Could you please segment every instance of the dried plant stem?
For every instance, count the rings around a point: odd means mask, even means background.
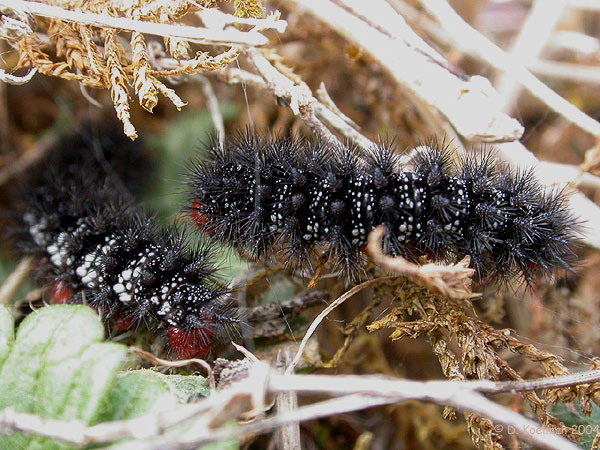
[[[519,60],[509,55],[465,22],[452,8],[445,0],[420,0],[422,4],[429,13],[435,17],[442,27],[448,32],[447,36],[451,37],[453,45],[472,56],[484,61],[514,78],[532,94],[550,108],[570,121],[580,128],[596,137],[600,137],[600,123],[589,116],[560,96],[529,72]]]
[[[368,239],[367,251],[376,263],[386,269],[409,278],[433,291],[446,297],[459,299],[475,297],[479,294],[473,294],[470,288],[474,269],[468,267],[470,262],[468,256],[456,264],[443,265],[430,263],[423,265],[414,264],[401,257],[391,257],[383,254],[382,239],[387,231],[384,226],[379,226],[370,233]]]
[[[303,82],[298,84],[276,69],[262,53],[258,49],[249,48],[244,52],[250,61],[263,78],[268,88],[274,92],[275,96],[288,102],[293,113],[301,118],[311,129],[315,135],[334,145],[341,146],[339,141],[316,116],[313,105],[316,101],[307,85]]]
[[[595,0],[568,0],[568,6],[573,8],[577,8],[595,11],[600,11],[600,4]]]
[[[129,347],[129,352],[137,355],[147,360],[157,366],[161,366],[175,368],[184,367],[191,364],[196,364],[202,367],[206,370],[207,375],[206,377],[209,383],[210,390],[215,390],[216,386],[213,372],[211,366],[204,360],[196,358],[172,361],[160,358],[151,353],[136,347],[133,346]]]
[[[293,422],[281,427],[277,430],[278,448],[284,450],[293,450],[301,448],[300,427],[298,422]],[[279,393],[276,397],[276,406],[278,415],[283,415],[288,414],[298,409],[298,397],[296,392],[287,390]],[[288,346],[283,352],[278,354],[276,368],[279,373],[284,373],[287,364],[291,361],[291,352]]]
[[[567,5],[567,0],[556,0],[552,2],[547,2],[543,0],[535,0],[532,5],[528,16],[513,42],[509,56],[516,59],[524,66],[530,61],[537,59],[544,49],[564,11]],[[511,72],[502,71],[496,84],[497,90],[504,100],[504,110],[508,112],[512,111],[519,96],[522,87],[515,78],[511,76]]]
[[[214,28],[223,29],[226,25],[235,24],[249,25],[253,26],[255,31],[270,29],[276,30],[277,32],[282,33],[286,31],[288,21],[280,20],[280,14],[278,11],[270,13],[265,18],[245,17],[240,17],[230,14],[225,13],[215,8],[203,8],[196,12],[196,14],[201,17],[204,23],[210,28]]]
[[[284,425],[380,405],[400,403],[410,400],[424,401],[454,407],[459,410],[472,412],[491,419],[497,424],[512,427],[521,438],[541,448],[556,449],[577,449],[575,445],[548,429],[541,429],[540,425],[486,398],[483,394],[551,389],[600,381],[600,370],[572,375],[528,381],[503,382],[481,381],[440,381],[420,382],[378,376],[314,375],[281,374],[262,363],[254,363],[249,369],[248,378],[194,405],[184,405],[173,411],[155,413],[132,420],[108,423],[87,427],[75,422],[64,422],[6,410],[0,411],[0,428],[7,432],[12,430],[54,438],[73,445],[110,442],[115,440],[134,437],[139,439],[134,443],[117,445],[117,449],[156,449],[165,448],[180,449],[195,448],[200,444],[268,431]],[[222,431],[210,426],[203,418],[207,412],[215,408],[222,412],[221,406],[243,395],[251,395],[257,386],[264,386],[264,394],[295,393],[329,395],[337,398],[314,403],[288,412]],[[195,418],[200,420],[186,436],[164,437],[163,433],[176,424]],[[224,421],[230,416],[220,417]]]
[[[572,83],[579,83],[600,84],[600,69],[596,66],[587,66],[580,64],[552,61],[538,60],[534,60],[528,63],[529,69],[540,76],[568,81]]]
[[[326,123],[333,129],[337,131],[346,138],[360,147],[366,150],[372,149],[375,145],[374,143],[359,132],[331,101],[324,102],[316,100],[311,94],[311,102],[313,110],[317,117]],[[235,84],[250,85],[258,88],[272,90],[275,94],[275,86],[280,78],[270,78],[273,84],[269,85],[263,78],[247,71],[235,68],[227,68],[218,72],[219,77],[228,84]],[[285,92],[290,80],[288,80],[278,90],[278,92]],[[293,93],[289,92],[284,95],[286,99],[290,99]]]
[[[502,382],[480,381],[475,381],[471,382],[473,386],[477,386],[476,389],[480,392],[488,394],[493,394],[505,392],[518,392],[561,388],[586,384],[596,383],[600,381],[600,370],[589,371],[555,377],[542,378],[535,380],[508,381]]]
[[[9,304],[9,303],[17,292],[29,277],[34,265],[34,259],[31,257],[26,257],[21,260],[17,266],[5,280],[0,287],[0,304]]]
[[[337,367],[340,361],[347,352],[358,333],[363,330],[370,318],[372,312],[380,305],[381,301],[378,297],[368,305],[347,325],[346,325],[342,331],[345,336],[342,346],[338,348],[332,358],[329,360],[316,366],[320,368],[332,368]]]
[[[212,121],[217,133],[217,138],[220,146],[223,147],[225,139],[225,127],[218,100],[210,81],[204,75],[194,75],[193,79],[199,82],[202,88],[204,96],[206,97],[207,107],[211,115]]]
[[[358,292],[371,285],[387,280],[395,278],[396,277],[381,277],[364,282],[354,287],[335,300],[315,318],[306,332],[301,342],[297,352],[292,361],[289,365],[286,371],[287,374],[292,373],[299,362],[306,346],[310,338],[314,333],[321,322],[330,312]]]
[[[294,0],[298,5],[310,12],[368,53],[387,69],[392,77],[425,104],[432,111],[438,111],[449,121],[458,132],[468,140],[478,142],[504,142],[517,140],[523,134],[523,126],[500,110],[501,99],[487,79],[477,76],[468,79],[449,70],[447,61],[427,44],[411,29],[400,15],[384,0],[374,0],[367,2],[359,0]]]
[[[200,44],[210,44],[244,46],[261,46],[268,43],[268,38],[255,31],[244,32],[231,28],[224,30],[178,25],[174,25],[136,20],[120,17],[113,17],[106,15],[67,10],[62,8],[41,3],[19,0],[0,0],[0,8],[12,10],[21,14],[29,14],[84,25],[88,25],[104,29],[122,30],[172,38],[177,38]]]
[[[10,74],[6,72],[2,69],[0,69],[0,81],[10,84],[15,85],[20,85],[25,84],[30,81],[37,72],[37,68],[31,68],[26,75],[22,76],[18,76]]]

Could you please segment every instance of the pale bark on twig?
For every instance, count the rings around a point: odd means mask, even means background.
[[[437,381],[421,382],[371,375],[307,375],[279,374],[263,363],[256,362],[250,365],[248,376],[225,391],[218,392],[194,405],[182,405],[177,410],[156,412],[133,420],[114,422],[86,427],[76,422],[64,422],[6,410],[0,411],[0,427],[4,432],[17,431],[49,437],[77,446],[95,443],[104,443],[127,438],[139,438],[134,442],[117,445],[117,449],[158,449],[168,447],[174,449],[195,448],[201,444],[265,432],[285,425],[381,405],[401,403],[410,400],[425,401],[477,413],[492,420],[497,424],[512,428],[521,438],[541,448],[556,449],[577,449],[575,445],[548,429],[542,429],[540,425],[486,398],[483,394],[529,391],[600,382],[600,370],[558,377],[527,381],[504,382],[482,381]],[[242,412],[234,404],[241,401],[253,409],[259,406],[261,398],[250,399],[258,393],[259,396],[282,393],[315,394],[337,397],[298,408],[288,412],[241,425],[234,429],[221,430],[217,428]],[[163,437],[164,433],[173,427],[189,420],[195,420],[195,424],[186,435]],[[213,422],[207,421],[206,414],[214,418]]]
[[[479,294],[473,294],[471,290],[472,278],[475,273],[474,269],[468,267],[470,262],[469,257],[466,257],[458,263],[445,265],[430,263],[423,265],[412,263],[404,258],[388,256],[383,253],[382,240],[387,231],[384,226],[379,226],[369,233],[367,251],[374,261],[383,268],[410,279],[434,292],[449,298],[465,299],[479,296]]]
[[[306,9],[352,42],[372,55],[383,67],[387,69],[392,77],[414,95],[426,103],[432,110],[439,111],[453,126],[458,132],[468,140],[478,142],[504,142],[517,140],[523,134],[523,126],[500,110],[501,100],[487,79],[477,76],[466,78],[448,70],[449,66],[445,59],[425,43],[387,3],[382,0],[366,2],[358,0],[293,0],[301,7]]]
[[[515,79],[533,95],[554,111],[563,116],[580,128],[596,137],[600,137],[600,123],[560,96],[529,72],[519,60],[507,54],[496,45],[473,28],[460,17],[445,0],[420,0],[427,11],[434,16],[452,39],[452,45],[474,57],[484,61]]]
[[[17,266],[5,280],[0,287],[0,304],[9,304],[13,297],[28,279],[34,266],[34,261],[32,257],[26,257],[21,260]]]
[[[175,25],[144,21],[98,14],[67,10],[62,8],[41,3],[21,0],[0,0],[0,8],[11,10],[21,13],[25,13],[84,25],[88,25],[104,29],[106,28],[136,32],[164,37],[177,38],[196,43],[203,44],[246,46],[261,46],[268,44],[268,38],[255,31],[244,32],[231,28],[224,30],[204,28],[181,25]]]

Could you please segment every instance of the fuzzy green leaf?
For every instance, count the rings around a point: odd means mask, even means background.
[[[207,395],[208,391],[205,378],[193,376],[164,375],[151,370],[138,370],[124,373],[120,375],[108,399],[108,406],[101,416],[101,421],[108,421],[132,419],[151,412],[165,410],[175,407],[179,403],[187,402],[190,397],[197,395]]]
[[[26,318],[19,328],[13,345],[0,371],[0,409],[10,407],[18,411],[61,420],[75,420],[89,425],[95,420],[112,386],[113,381],[126,356],[126,347],[110,343],[100,343],[104,336],[103,326],[94,311],[85,306],[59,305],[40,309]],[[31,449],[37,448],[52,449],[69,447],[46,439],[18,434],[7,437],[0,437],[0,448]]]
[[[7,309],[4,305],[0,305],[0,369],[4,361],[8,355],[13,343],[14,339],[14,324],[12,316],[8,308]]]
[[[591,449],[593,441],[597,433],[600,433],[600,407],[592,402],[592,410],[590,416],[584,415],[579,405],[574,409],[568,408],[567,405],[560,403],[553,408],[553,413],[557,418],[565,423],[565,425],[582,434],[582,437],[578,443],[583,449]]]

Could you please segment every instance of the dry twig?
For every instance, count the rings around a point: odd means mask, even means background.
[[[571,376],[520,382],[499,382],[485,381],[463,382],[439,381],[421,382],[395,379],[378,376],[344,376],[279,374],[262,363],[251,364],[247,377],[224,391],[218,392],[194,405],[184,405],[173,411],[163,411],[127,421],[115,422],[86,427],[74,422],[63,422],[5,410],[0,413],[0,427],[6,432],[12,430],[49,437],[78,446],[94,443],[103,443],[134,437],[141,438],[134,443],[118,444],[117,449],[156,449],[168,447],[175,449],[195,448],[202,444],[263,432],[288,424],[381,405],[417,400],[452,406],[462,411],[471,411],[492,419],[495,423],[512,427],[521,438],[541,448],[554,449],[574,449],[578,448],[549,429],[543,429],[536,423],[486,398],[483,394],[571,386],[576,382],[589,383],[600,381],[600,371]],[[224,421],[240,413],[240,408],[230,408],[237,402],[247,408],[260,406],[260,398],[248,401],[258,391],[261,395],[294,392],[300,394],[320,394],[338,398],[319,402],[231,429],[219,430]],[[162,434],[175,425],[191,419],[197,420],[188,434],[168,438]]]
[[[361,283],[346,292],[335,300],[314,319],[304,336],[297,352],[293,359],[286,369],[286,373],[293,373],[301,358],[310,338],[314,333],[321,322],[330,312],[358,292],[371,285],[395,278],[393,277],[381,277]]]
[[[386,68],[394,79],[433,110],[438,111],[449,121],[458,132],[468,140],[478,142],[504,142],[517,140],[523,134],[523,127],[516,121],[499,110],[501,100],[486,78],[475,76],[468,79],[450,71],[446,60],[421,39],[414,32],[386,1],[378,0],[366,3],[359,0],[294,0],[299,7],[306,9],[337,31],[349,40],[372,55],[382,66]]]
[[[177,368],[187,366],[191,364],[197,364],[206,370],[207,375],[206,377],[209,383],[209,387],[213,390],[216,390],[216,385],[213,372],[211,366],[204,360],[196,358],[173,361],[163,359],[156,356],[151,353],[133,346],[128,348],[130,352],[139,356],[158,366]]]
[[[29,277],[34,266],[34,261],[33,257],[26,257],[21,260],[17,266],[5,280],[0,287],[0,304],[8,305],[13,297]]]
[[[268,38],[255,31],[244,32],[233,28],[222,30],[211,28],[203,28],[143,21],[79,11],[73,11],[42,3],[22,0],[0,0],[0,8],[14,11],[20,14],[27,14],[105,29],[121,30],[171,38],[183,39],[187,41],[202,44],[250,46],[261,46],[268,43]],[[268,22],[264,22],[265,27],[269,27]]]
[[[600,137],[600,123],[560,96],[530,73],[518,59],[507,54],[464,21],[445,0],[420,0],[427,11],[434,16],[452,39],[452,44],[473,56],[483,60],[517,80],[537,98],[553,110],[593,136]],[[560,0],[561,4],[565,1]]]

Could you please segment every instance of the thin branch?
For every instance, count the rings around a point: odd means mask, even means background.
[[[318,118],[324,121],[332,128],[351,141],[355,143],[360,147],[366,150],[374,148],[375,144],[355,129],[345,116],[339,110],[333,103],[329,104],[325,104],[315,99],[311,92],[310,103],[314,112]],[[277,95],[273,86],[268,84],[263,78],[247,71],[234,68],[227,68],[218,72],[219,77],[228,84],[247,84],[258,88],[271,90]],[[290,100],[292,93],[286,95],[286,100]],[[292,80],[289,80],[284,83],[287,84]],[[273,79],[274,84],[278,81]]]
[[[39,16],[96,27],[138,32],[158,36],[183,39],[187,41],[202,44],[234,45],[239,46],[260,46],[268,44],[268,39],[260,33],[254,31],[244,32],[231,28],[225,30],[204,28],[181,25],[174,25],[136,20],[120,17],[113,17],[106,15],[67,10],[62,8],[41,3],[19,0],[0,0],[0,8],[7,10]]]
[[[175,410],[150,414],[134,420],[115,422],[86,427],[76,422],[66,422],[40,418],[32,415],[17,413],[9,409],[0,412],[0,427],[5,433],[12,430],[54,438],[73,445],[108,442],[137,436],[137,442],[121,444],[116,448],[145,450],[166,448],[179,449],[195,448],[202,444],[265,432],[287,424],[309,420],[386,404],[396,404],[411,400],[425,401],[477,413],[507,427],[512,427],[521,438],[541,448],[560,449],[573,449],[578,448],[562,437],[552,433],[552,429],[542,429],[540,425],[486,398],[481,394],[549,389],[600,382],[600,370],[571,375],[528,381],[504,382],[480,381],[457,382],[453,381],[434,381],[424,382],[369,375],[363,376],[341,375],[310,375],[278,374],[263,363],[255,363],[249,368],[248,377],[224,391],[219,392],[195,405],[184,405]],[[265,393],[276,394],[294,392],[298,394],[317,394],[339,397],[319,402],[231,429],[219,430],[209,426],[204,415],[213,408],[221,409],[225,403],[239,399],[239,395],[248,395],[260,385],[265,385]],[[194,418],[201,420],[185,436],[165,437],[161,434],[176,423]]]
[[[31,257],[26,257],[21,260],[17,266],[5,280],[0,287],[0,304],[8,305],[17,292],[23,285],[28,278],[34,266],[34,259]]]
[[[385,0],[375,0],[367,2],[356,0],[293,0],[301,7],[309,11],[373,57],[386,69],[395,80],[428,106],[428,110],[440,112],[462,136],[471,141],[480,142],[500,142],[513,141],[521,137],[524,129],[519,122],[511,118],[500,110],[501,99],[487,79],[479,76],[467,78],[450,70],[447,61],[420,38]]]
[[[571,83],[581,83],[600,84],[600,69],[596,66],[587,66],[579,64],[541,60],[535,60],[527,64],[530,70],[543,77],[565,80]]]
[[[210,8],[202,7],[197,13],[208,28],[215,29],[223,29],[226,25],[235,24],[250,25],[254,27],[254,31],[273,29],[280,33],[284,33],[287,27],[287,21],[281,20],[279,12],[272,12],[266,18],[239,17],[225,13],[215,8]]]
[[[129,348],[129,352],[137,355],[147,360],[154,365],[175,368],[184,367],[191,364],[196,364],[202,367],[206,370],[207,374],[206,378],[207,378],[210,388],[214,390],[216,386],[214,375],[211,366],[204,360],[197,358],[186,359],[173,361],[160,358],[151,353],[131,345]]]
[[[228,67],[216,73],[223,81],[229,84],[247,84],[258,88],[265,89],[269,89],[264,79],[260,76],[244,70],[231,67]]]
[[[595,11],[600,11],[600,4],[595,0],[568,0],[568,7],[583,9]]]
[[[322,103],[316,102],[313,106],[316,115],[334,129],[340,132],[344,137],[360,146],[362,148],[366,150],[374,148],[375,144],[360,133],[347,122],[344,115],[340,115],[334,112]]]
[[[301,342],[297,352],[292,361],[289,365],[286,371],[286,374],[292,373],[299,362],[307,345],[309,340],[316,330],[318,326],[327,315],[334,309],[358,292],[371,285],[383,281],[395,278],[396,277],[382,277],[374,279],[362,283],[354,287],[339,297],[320,313],[313,321],[306,332]]]
[[[555,186],[561,188],[568,184],[572,184],[576,186],[590,187],[596,189],[600,189],[600,177],[584,171],[579,167],[567,164],[556,163],[544,161],[540,161],[536,166],[536,172],[541,180],[552,182],[551,186]]]
[[[280,319],[287,314],[296,315],[308,308],[325,304],[329,297],[329,293],[322,291],[313,291],[304,294],[292,299],[281,302],[270,303],[249,308],[245,311],[245,319],[254,326],[260,326],[260,322],[270,321]]]
[[[20,85],[25,84],[30,81],[37,72],[37,68],[31,68],[26,75],[22,76],[18,76],[10,74],[6,72],[2,69],[0,69],[0,80],[8,84],[15,85]]]
[[[225,127],[218,100],[211,83],[204,75],[194,75],[193,79],[197,81],[201,84],[204,95],[206,98],[208,108],[215,128],[217,132],[217,136],[220,148],[223,147],[225,139]]]
[[[548,50],[551,52],[565,50],[579,55],[592,56],[600,50],[600,40],[592,36],[577,31],[557,30],[553,35],[548,42]]]
[[[278,428],[277,432],[278,444],[278,448],[284,450],[293,450],[301,448],[300,429],[299,422],[293,422]],[[277,394],[276,399],[276,407],[278,415],[283,416],[290,414],[298,409],[298,397],[296,392],[288,390]],[[289,346],[284,349],[283,354],[280,351],[277,356],[276,367],[279,373],[284,373],[287,364],[291,361],[291,352]]]
[[[590,370],[592,371],[581,372],[570,375],[542,378],[535,380],[510,381],[502,382],[476,381],[472,382],[474,388],[480,392],[490,394],[506,392],[518,392],[560,388],[600,382],[600,370]]]
[[[315,135],[334,145],[341,146],[339,141],[316,116],[313,105],[316,101],[307,85],[304,83],[297,84],[275,68],[261,52],[255,49],[249,48],[244,52],[250,61],[263,78],[268,88],[274,93],[276,97],[288,102],[292,112],[303,120],[311,129]]]
[[[465,299],[479,296],[479,294],[473,294],[471,290],[472,278],[474,274],[474,269],[468,267],[470,262],[468,256],[458,263],[445,265],[430,263],[423,265],[414,264],[401,257],[391,257],[383,253],[382,240],[387,231],[385,226],[378,226],[369,234],[368,239],[367,251],[374,261],[382,267],[400,275],[405,276],[424,286],[434,292],[450,298]]]
[[[453,45],[472,56],[484,61],[496,68],[513,77],[520,83],[533,95],[553,110],[580,128],[596,137],[600,137],[600,123],[589,116],[560,96],[529,72],[518,59],[506,53],[463,20],[445,0],[421,0],[421,3],[429,13],[435,17],[451,38]]]
[[[566,7],[566,0],[556,0],[549,2],[542,0],[535,0],[530,9],[529,14],[513,42],[509,55],[523,65],[529,61],[537,59],[543,51]],[[522,87],[515,78],[511,76],[511,72],[502,71],[498,79],[496,85],[497,90],[504,100],[504,110],[508,112],[512,111],[521,91]]]

